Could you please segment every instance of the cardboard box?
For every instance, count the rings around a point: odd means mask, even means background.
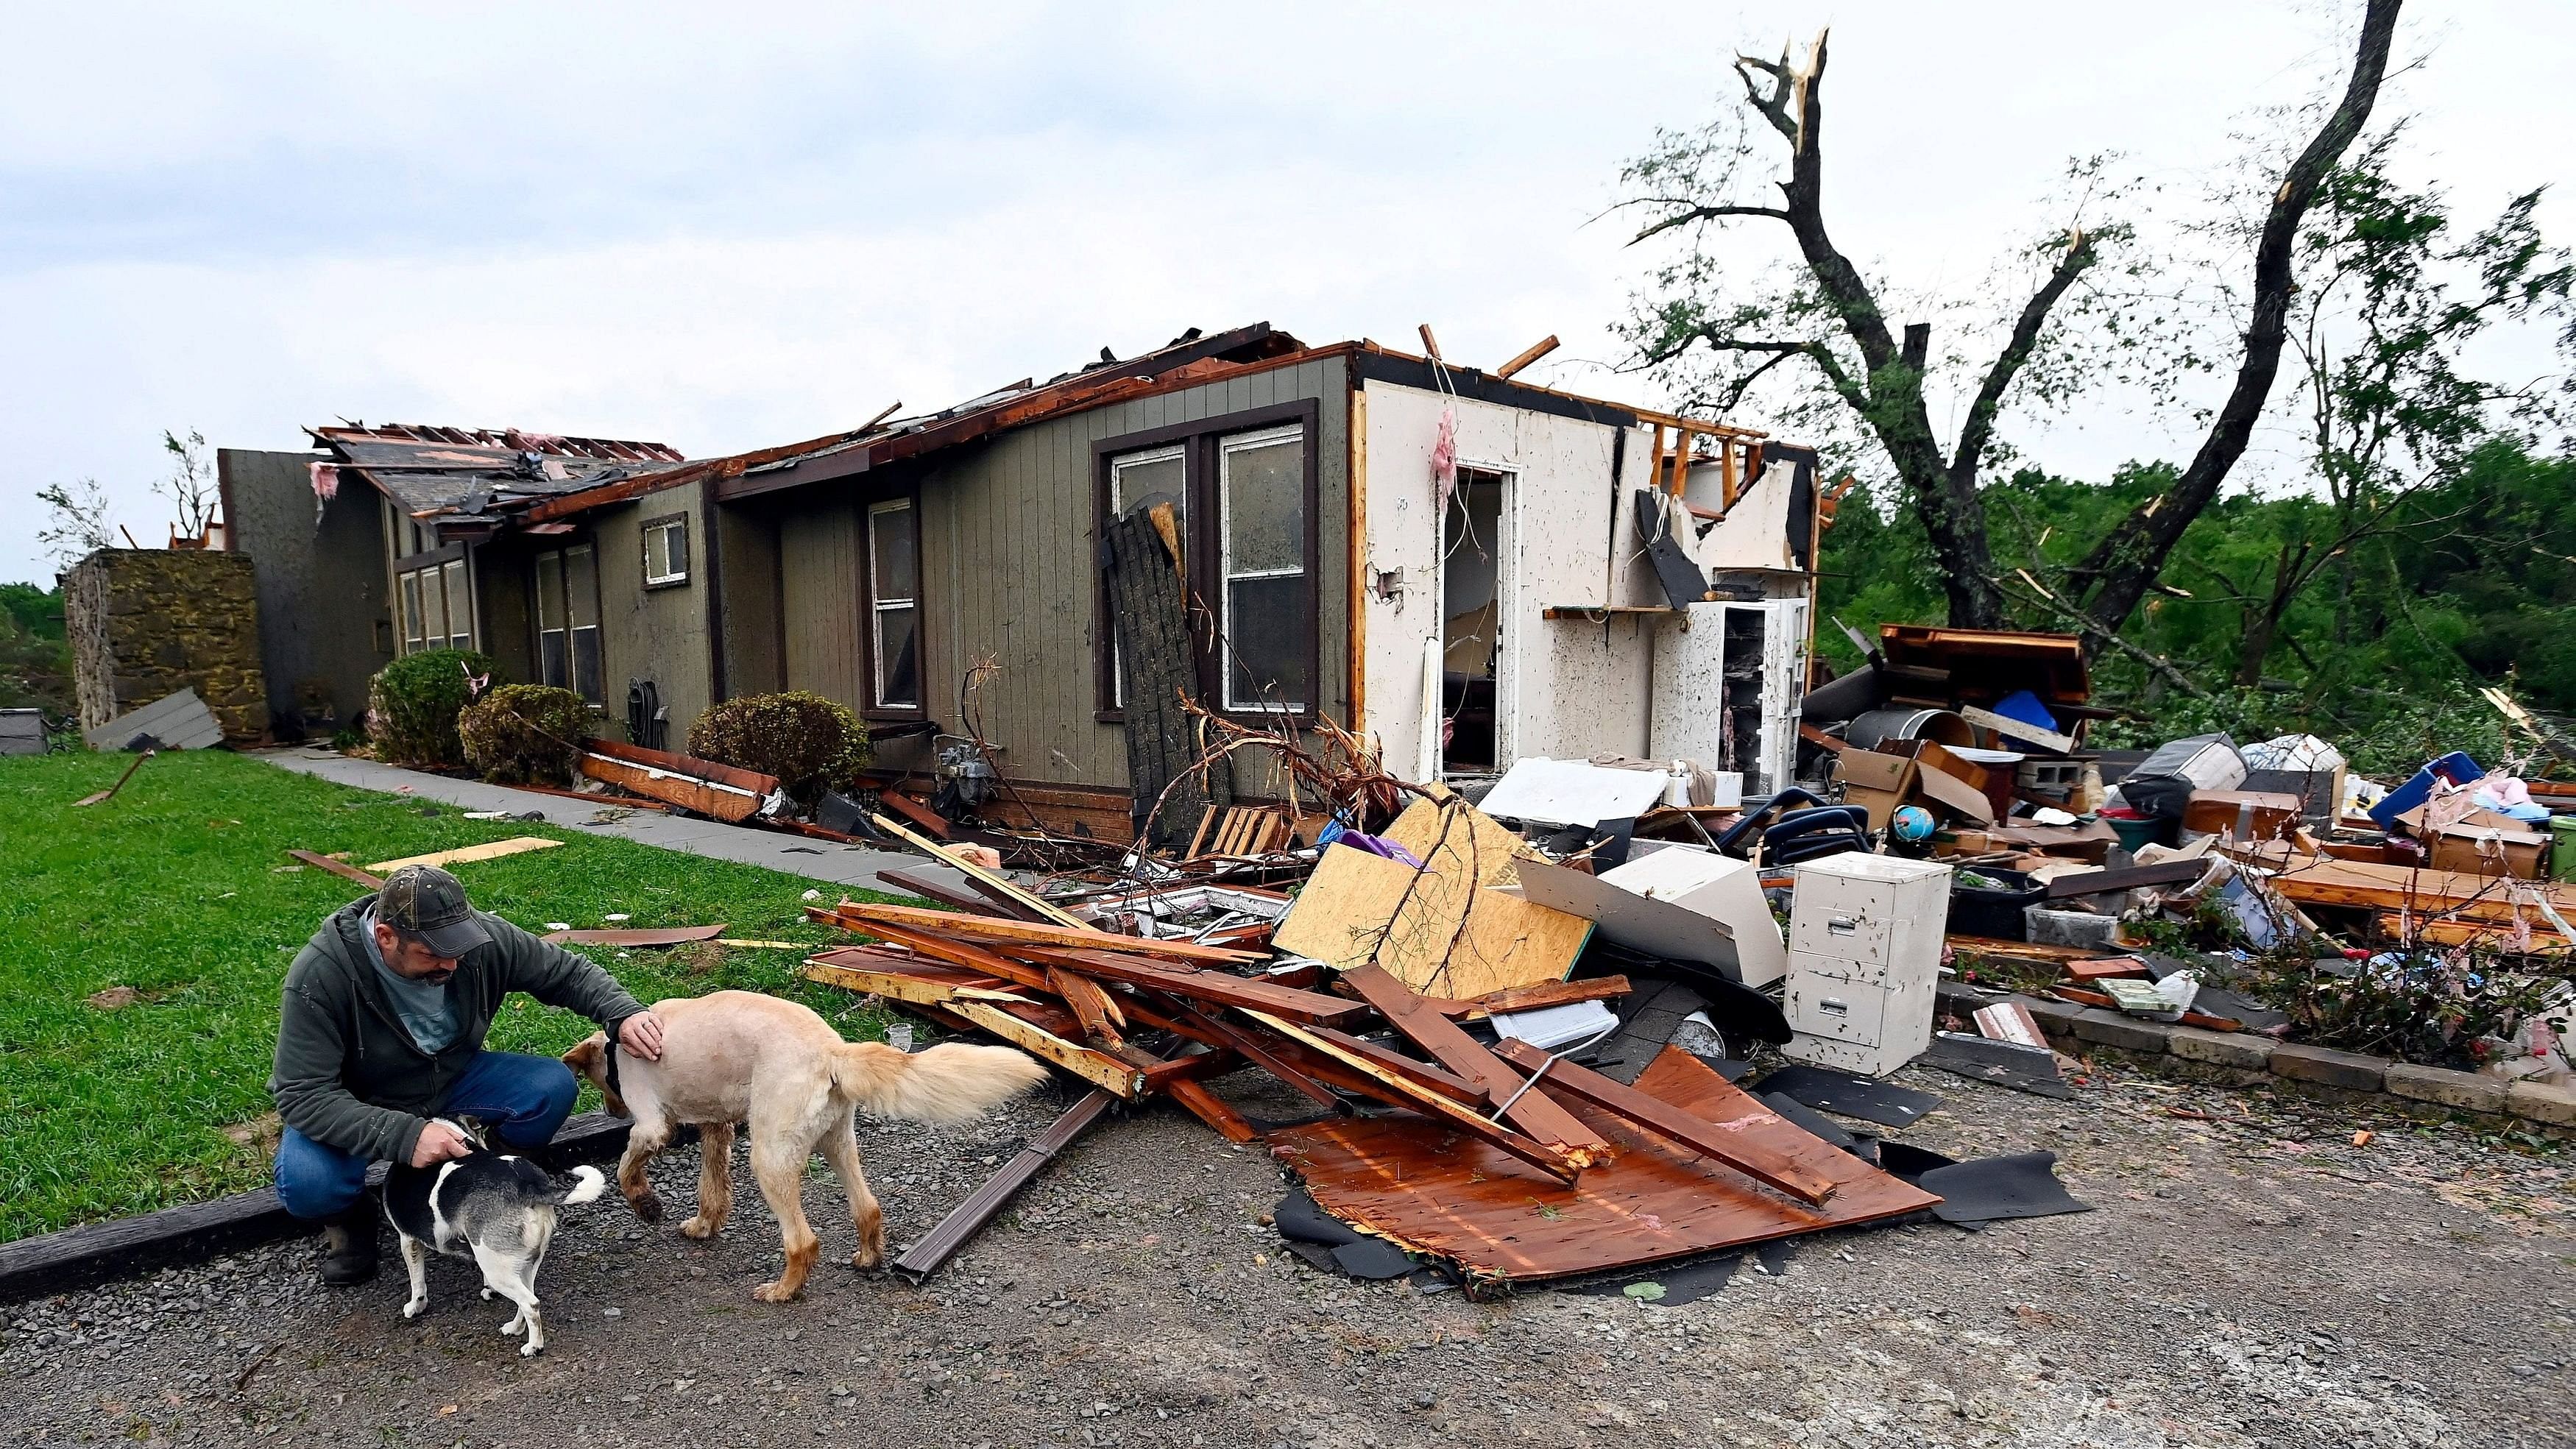
[[[2551,837],[2529,831],[2510,821],[2503,829],[2465,821],[2440,828],[2429,842],[2431,868],[2492,877],[2501,875],[2522,879],[2542,879]]]
[[[1844,786],[1844,801],[1866,808],[1872,831],[1885,829],[1895,809],[1908,801],[1919,768],[1913,759],[1871,751],[1849,750],[1837,756],[1836,771]]]

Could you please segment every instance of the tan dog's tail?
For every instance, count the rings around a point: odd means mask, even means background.
[[[872,1116],[946,1125],[968,1121],[1044,1080],[1048,1069],[1028,1054],[1009,1047],[948,1043],[908,1054],[881,1043],[842,1043],[831,1070],[836,1092]]]

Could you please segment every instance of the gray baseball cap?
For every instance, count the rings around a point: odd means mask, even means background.
[[[450,873],[432,866],[410,865],[392,871],[378,891],[375,920],[399,930],[421,935],[431,951],[441,958],[456,959],[492,940],[488,931],[473,914],[461,883]]]

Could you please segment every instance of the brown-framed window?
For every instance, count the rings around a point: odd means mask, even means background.
[[[470,573],[463,544],[457,542],[394,560],[398,635],[402,654],[442,648],[470,649],[475,647],[474,611]]]
[[[644,586],[650,590],[685,585],[689,580],[690,556],[687,515],[682,512],[646,520],[642,525]]]
[[[1101,521],[1158,492],[1179,499],[1183,559],[1201,692],[1229,713],[1310,712],[1319,704],[1317,489],[1319,404],[1304,400],[1101,441],[1095,445]],[[1125,686],[1105,587],[1098,592],[1096,665],[1102,716],[1115,720],[1122,707]]]
[[[596,550],[593,543],[585,542],[538,554],[534,562],[535,619],[540,683],[575,691],[590,705],[605,707]]]
[[[920,555],[917,501],[908,496],[871,503],[865,509],[868,699],[871,710],[917,712],[923,709],[921,650]]]

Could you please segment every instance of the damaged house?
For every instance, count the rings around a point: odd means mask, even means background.
[[[511,677],[574,687],[639,744],[684,749],[688,724],[709,702],[768,690],[806,689],[846,703],[870,724],[882,772],[929,782],[965,755],[942,747],[978,737],[1023,803],[1055,829],[1122,837],[1131,827],[1127,681],[1101,563],[1106,521],[1158,502],[1191,608],[1184,676],[1208,706],[1255,724],[1326,717],[1375,739],[1395,774],[1474,780],[1528,756],[1686,758],[1758,795],[1788,784],[1811,631],[1812,558],[1823,516],[1814,453],[1743,431],[1570,394],[1362,341],[1313,346],[1259,323],[1004,387],[949,408],[782,447],[696,461],[656,444],[438,428],[315,427],[323,456],[225,453],[228,484],[253,476],[322,512],[321,539],[346,553],[370,547],[366,606],[286,609],[314,630],[372,630],[371,658],[453,643],[482,649]],[[335,678],[329,702],[344,722],[363,701]],[[1241,778],[1239,795],[1276,798],[1278,781]]]

